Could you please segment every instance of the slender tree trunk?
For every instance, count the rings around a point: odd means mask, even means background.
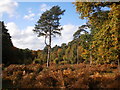
[[[78,45],[77,47],[77,65],[78,63]]]
[[[49,63],[50,55],[50,49],[48,44],[48,51],[47,62],[47,67],[49,67]]]
[[[90,66],[92,63],[92,54],[90,50]]]
[[[50,29],[50,33],[49,42],[49,61],[51,64],[51,31]]]
[[[47,36],[45,36],[45,43],[47,47],[48,51],[47,58],[47,68],[49,65],[49,56],[50,58],[49,53],[49,46],[46,41]]]
[[[49,32],[49,39],[48,52],[47,63],[47,67],[49,67],[51,60],[51,55],[50,57],[51,49],[51,29]]]
[[[92,65],[92,46],[90,44],[90,65]]]

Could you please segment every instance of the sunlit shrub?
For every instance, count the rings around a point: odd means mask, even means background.
[[[85,89],[91,88],[89,89],[96,88],[120,88],[120,84],[119,86],[120,80],[120,73],[117,67],[117,65],[110,64],[98,65],[92,65],[80,63],[81,64],[70,64],[60,65],[53,63],[52,62],[50,67],[46,67],[46,65],[35,64],[25,65],[14,65],[14,64],[7,67],[3,70],[3,79],[5,82],[10,81],[9,83],[6,83],[11,85],[11,87],[28,88],[87,88]]]

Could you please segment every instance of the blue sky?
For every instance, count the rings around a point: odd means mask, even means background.
[[[46,4],[48,7],[51,7],[55,5],[59,5],[60,6],[62,10],[66,10],[60,21],[61,25],[70,24],[76,25],[80,25],[86,22],[85,20],[81,20],[79,17],[79,14],[76,12],[75,7],[72,3],[73,2],[20,2],[17,4],[19,4],[17,8],[16,9],[17,13],[15,14],[18,16],[14,17],[8,17],[8,14],[4,13],[2,19],[6,22],[12,22],[10,21],[17,23],[15,24],[19,25],[19,28],[22,29],[27,26],[30,25],[34,25],[38,20],[40,16],[41,15],[37,15],[40,13],[40,14],[44,12],[40,10],[40,5]],[[23,18],[25,14],[26,15],[30,13],[27,11],[31,10],[31,12],[35,14],[34,19],[35,20],[27,20]]]
[[[82,20],[79,18],[79,14],[76,11],[75,6],[71,3],[73,2],[16,2],[9,0],[4,0],[6,1],[2,4],[0,4],[0,9],[4,10],[0,12],[0,14],[2,17],[2,19],[5,23],[7,27],[8,30],[9,28],[9,32],[12,37],[12,41],[14,45],[15,46],[19,48],[27,48],[35,50],[39,49],[43,49],[45,45],[44,42],[44,37],[40,37],[38,38],[36,34],[34,34],[32,30],[34,27],[34,26],[38,20],[40,16],[44,11],[49,10],[52,6],[57,5],[59,5],[60,6],[62,10],[66,10],[63,16],[60,16],[63,18],[60,21],[60,22],[63,27],[62,35],[61,37],[57,37],[52,39],[52,46],[56,45],[61,45],[63,43],[67,43],[73,39],[72,34],[77,30],[78,26],[79,26],[86,23],[86,20]],[[10,1],[12,2],[7,2]]]

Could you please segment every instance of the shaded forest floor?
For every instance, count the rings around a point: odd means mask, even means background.
[[[96,88],[120,88],[120,73],[118,70],[118,69],[117,65],[110,64],[98,65],[93,65],[91,66],[87,64],[81,64],[83,63],[76,65],[78,64],[70,65],[72,64],[60,65],[53,64],[48,68],[47,69],[46,65],[33,64],[27,65],[18,65],[12,64],[7,67],[2,67],[3,72],[2,76],[3,84],[3,88],[87,88],[91,89]]]

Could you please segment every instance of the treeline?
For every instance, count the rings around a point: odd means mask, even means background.
[[[49,61],[57,64],[72,64],[81,63],[85,61],[88,63],[89,63],[89,60],[85,60],[86,58],[87,57],[82,57],[81,54],[84,53],[84,54],[88,52],[84,50],[83,50],[82,46],[77,41],[73,40],[74,41],[69,42],[67,46],[64,42],[61,46],[57,46],[57,45],[52,48],[51,51],[51,61]],[[35,60],[36,63],[40,63],[42,64],[48,62],[46,61],[47,59],[47,47],[45,47],[44,50],[40,51],[37,52],[37,56],[38,55],[36,59]]]
[[[61,46],[55,46],[51,49],[51,53],[50,62],[53,62],[57,64],[65,64],[67,63],[72,64],[85,62],[84,63],[96,64],[115,63],[119,63],[120,57],[120,17],[120,2],[75,2],[74,4],[76,7],[77,12],[80,14],[80,18],[82,19],[86,19],[89,21],[84,25],[80,26],[77,31],[73,35],[74,39],[66,45],[64,42]],[[18,49],[14,47],[12,43],[10,38],[11,38],[7,31],[7,30],[3,24],[2,30],[3,28],[2,36],[3,34],[3,43],[2,41],[3,49],[3,62],[6,63],[21,63],[19,64],[26,63],[28,59],[29,64],[30,63],[33,62],[43,64],[47,62],[47,55],[48,49],[47,51],[47,46],[42,50],[34,51],[27,49]]]
[[[73,4],[76,6],[76,11],[80,14],[80,18],[83,19],[87,19],[88,21],[86,24],[79,27],[77,32],[74,33],[74,37],[73,41],[69,42],[68,45],[64,44],[61,45],[61,47],[57,46],[53,47],[51,51],[51,61],[55,62],[59,64],[63,63],[69,63],[71,64],[83,62],[93,64],[103,64],[108,63],[106,64],[113,63],[119,63],[120,57],[120,16],[120,2],[81,2],[77,1]],[[38,60],[41,62],[46,62],[47,54],[46,53],[47,48],[46,47],[43,51],[38,53],[37,61]],[[89,28],[89,32],[88,30]]]
[[[7,31],[5,24],[4,26],[4,22],[0,22],[0,23],[2,27],[1,26],[2,30],[2,63],[6,65],[13,64],[28,64],[32,63],[32,62],[36,56],[36,51],[34,51],[27,49],[20,49],[13,46],[13,43],[12,43],[10,34],[8,33],[8,29]]]
[[[5,24],[4,26],[4,22],[0,22],[2,27],[2,63],[6,64],[4,65],[15,64],[23,64],[38,63],[43,64],[47,62],[47,55],[48,51],[47,46],[42,50],[35,51],[33,50],[25,49],[21,49],[17,48],[14,46],[13,45],[12,40],[11,42],[11,37],[7,30]],[[61,46],[54,46],[51,50],[51,61],[49,61],[57,64],[64,64],[68,63],[71,64],[80,63],[86,61],[88,64],[90,59],[83,55],[82,57],[82,53],[84,54],[88,53],[86,52],[88,51],[83,48],[88,48],[88,42],[84,41],[85,40],[81,41],[80,39],[74,39],[74,40],[68,43],[68,44],[67,46],[64,42]],[[85,34],[80,35],[83,37],[87,34],[87,33]]]

